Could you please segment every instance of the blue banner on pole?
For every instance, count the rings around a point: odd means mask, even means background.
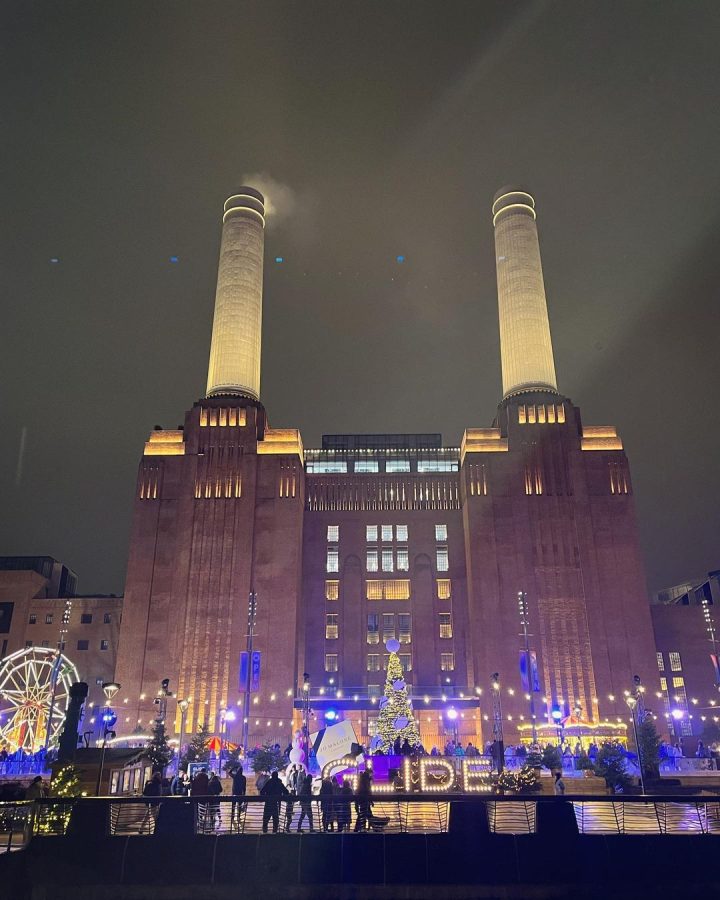
[[[239,691],[244,693],[246,691],[248,683],[248,652],[242,651],[240,657],[239,680]]]
[[[537,657],[535,651],[520,651],[520,664],[519,666],[522,684],[525,692],[540,692],[538,667],[537,666]]]
[[[251,686],[250,688],[251,692],[256,692],[260,689],[261,667],[261,651],[253,651],[251,665]]]

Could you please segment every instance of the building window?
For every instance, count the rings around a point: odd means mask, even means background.
[[[326,568],[326,572],[339,572],[339,552],[337,548],[330,547],[327,549]]]
[[[366,584],[366,594],[367,600],[410,600],[410,581],[407,579],[398,579],[392,580],[388,579],[386,580],[368,580]]]
[[[105,679],[101,677],[96,677],[96,685],[102,686],[105,682]]]
[[[354,465],[354,469],[355,473],[378,473],[379,469],[379,464],[377,460],[357,460]]]
[[[400,613],[398,616],[398,639],[400,643],[411,643],[411,615],[408,613]]]
[[[111,622],[111,613],[104,613],[103,619],[103,623],[106,624],[110,624]]]
[[[405,673],[406,672],[410,672],[412,669],[412,657],[410,653],[400,653],[399,658],[400,662]]]
[[[387,641],[395,638],[395,615],[392,613],[382,615],[382,639],[384,644]]]
[[[381,525],[381,538],[383,542],[393,542],[393,525]]]
[[[347,473],[347,461],[314,461],[307,463],[307,472],[310,474],[343,474]]]
[[[369,698],[379,698],[381,695],[381,686],[378,684],[368,684],[367,689]]]
[[[367,644],[375,644],[379,643],[379,614],[367,614]]]
[[[367,659],[367,671],[375,672],[380,671],[380,658],[379,654],[368,654]]]
[[[378,525],[366,525],[366,542],[376,542],[378,539]]]
[[[339,540],[339,525],[328,525],[327,528],[327,543],[337,543]]]
[[[451,579],[437,579],[437,595],[439,600],[448,600],[451,596]]]
[[[29,617],[29,625],[35,625],[37,622],[37,618],[36,614],[31,614]]]
[[[384,653],[383,656],[383,670],[387,670],[389,663],[389,658],[390,654],[388,653]]]
[[[447,524],[435,524],[435,538],[436,542],[443,542],[447,541]]]
[[[452,630],[451,613],[439,613],[440,634],[439,634],[440,638],[446,639],[453,638]]]
[[[26,640],[25,643],[25,648],[29,648],[33,646],[33,641],[31,640]]]
[[[656,653],[658,669],[661,672],[665,671],[664,661],[662,652],[658,651]]]
[[[378,572],[378,553],[377,549],[366,549],[366,567],[367,571],[372,572]]]
[[[100,650],[103,651],[107,651],[109,648],[109,641],[107,640],[101,640],[100,643]]]
[[[433,473],[458,472],[458,462],[454,460],[418,460],[418,473]]]
[[[42,647],[45,648],[49,648],[50,645],[48,640],[43,640],[41,644]]]
[[[681,657],[679,652],[674,651],[668,653],[670,665],[670,670],[674,672],[681,671],[682,669]]]
[[[81,624],[91,624],[93,620],[93,615],[90,613],[82,613],[80,619]]]
[[[436,565],[438,571],[448,571],[449,569],[448,547],[438,547],[436,551]]]
[[[398,542],[407,543],[408,539],[408,529],[407,525],[396,525],[396,539]]]
[[[393,563],[393,550],[389,548],[382,548],[382,570],[385,572],[392,572],[394,568]]]
[[[455,667],[454,653],[450,652],[448,653],[441,653],[440,658],[441,665],[440,666],[442,671],[454,671]]]
[[[325,598],[329,601],[335,601],[339,599],[339,582],[336,580],[326,580],[325,585]]]
[[[409,571],[409,554],[407,548],[398,548],[397,553],[397,571]]]
[[[334,673],[338,671],[338,654],[325,654],[325,671]]]
[[[338,616],[337,614],[326,614],[325,638],[329,640],[338,639],[339,635]]]
[[[45,617],[45,624],[50,625],[54,624],[53,623],[53,618],[54,618],[52,613],[48,613]]]
[[[410,462],[409,460],[387,460],[386,462],[385,469],[386,473],[405,473],[411,471]]]
[[[77,645],[77,651],[84,651],[88,650],[89,646],[89,640],[78,640]]]

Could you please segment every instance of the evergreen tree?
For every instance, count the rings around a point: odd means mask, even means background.
[[[402,742],[407,740],[412,748],[420,745],[420,736],[418,726],[413,714],[412,704],[409,698],[402,667],[397,652],[400,644],[394,640],[386,641],[389,657],[384,696],[380,703],[380,711],[378,719],[378,733],[382,740],[382,749],[385,753],[390,752],[397,738]]]
[[[36,812],[36,830],[42,834],[64,834],[70,818],[72,803],[75,798],[85,795],[80,786],[78,771],[72,764],[64,764],[56,773],[52,779],[50,787],[50,796],[69,801],[65,804],[41,805]]]
[[[625,770],[625,751],[622,745],[617,742],[607,741],[601,746],[597,755],[595,767],[595,774],[603,778],[608,788],[615,792],[625,792],[632,783]]]
[[[69,799],[81,796],[80,781],[78,774],[78,770],[72,764],[68,764],[60,768],[53,778],[51,784],[51,796],[62,798]]]
[[[152,736],[146,746],[146,754],[152,763],[153,771],[158,771],[163,773],[173,756],[173,752],[168,743],[164,721],[156,720],[153,726]]]
[[[558,745],[547,744],[542,753],[542,766],[551,771],[562,770],[562,753]]]
[[[286,761],[283,752],[275,748],[272,744],[266,743],[263,747],[255,751],[252,757],[252,769],[257,774],[264,772],[269,772],[282,769],[285,765]]]
[[[199,725],[196,733],[187,746],[187,750],[182,759],[182,763],[193,762],[205,762],[209,760],[210,756],[210,752],[207,745],[210,738],[210,734],[206,723]]]
[[[639,745],[638,750],[644,778],[648,781],[658,780],[660,776],[659,770],[660,760],[659,754],[660,738],[651,715],[647,712],[643,721],[639,723],[637,728]]]

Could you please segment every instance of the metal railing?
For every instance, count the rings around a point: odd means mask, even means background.
[[[166,797],[152,803],[137,797],[87,798],[80,800],[44,799],[33,802],[0,803],[0,853],[23,848],[34,835],[67,835],[74,803],[80,803],[87,822],[89,816],[109,836],[191,833],[216,836],[257,834],[275,831],[275,812],[277,808],[277,831],[295,833],[321,830],[337,834],[358,832],[428,834],[454,831],[453,818],[476,821],[486,815],[491,834],[533,834],[538,830],[539,810],[544,804],[571,806],[580,835],[639,834],[720,835],[720,798],[661,796],[567,796],[560,798],[546,796],[444,795],[432,794],[375,794],[369,816],[359,818],[354,796],[342,802],[335,798],[324,803],[318,796],[302,805],[297,798],[270,801],[258,796],[206,798]]]

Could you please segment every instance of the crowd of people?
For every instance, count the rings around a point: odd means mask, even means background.
[[[308,831],[341,832],[351,830],[353,807],[356,814],[354,832],[383,828],[386,820],[373,816],[371,795],[372,773],[368,770],[360,773],[355,792],[347,780],[342,785],[334,778],[315,779],[301,765],[291,764],[282,774],[276,770],[258,774],[254,783],[258,796],[263,798],[262,832],[291,832],[297,807],[299,814],[295,826],[296,833],[303,833],[305,824]],[[222,813],[219,798],[223,791],[223,784],[216,773],[199,768],[192,778],[182,769],[170,781],[157,771],[143,788],[146,810],[139,833],[153,830],[163,796],[189,796],[203,801],[200,823],[203,831],[212,831],[222,826]],[[225,805],[230,811],[230,831],[238,824],[247,807],[248,783],[241,764],[230,773],[232,803]]]

